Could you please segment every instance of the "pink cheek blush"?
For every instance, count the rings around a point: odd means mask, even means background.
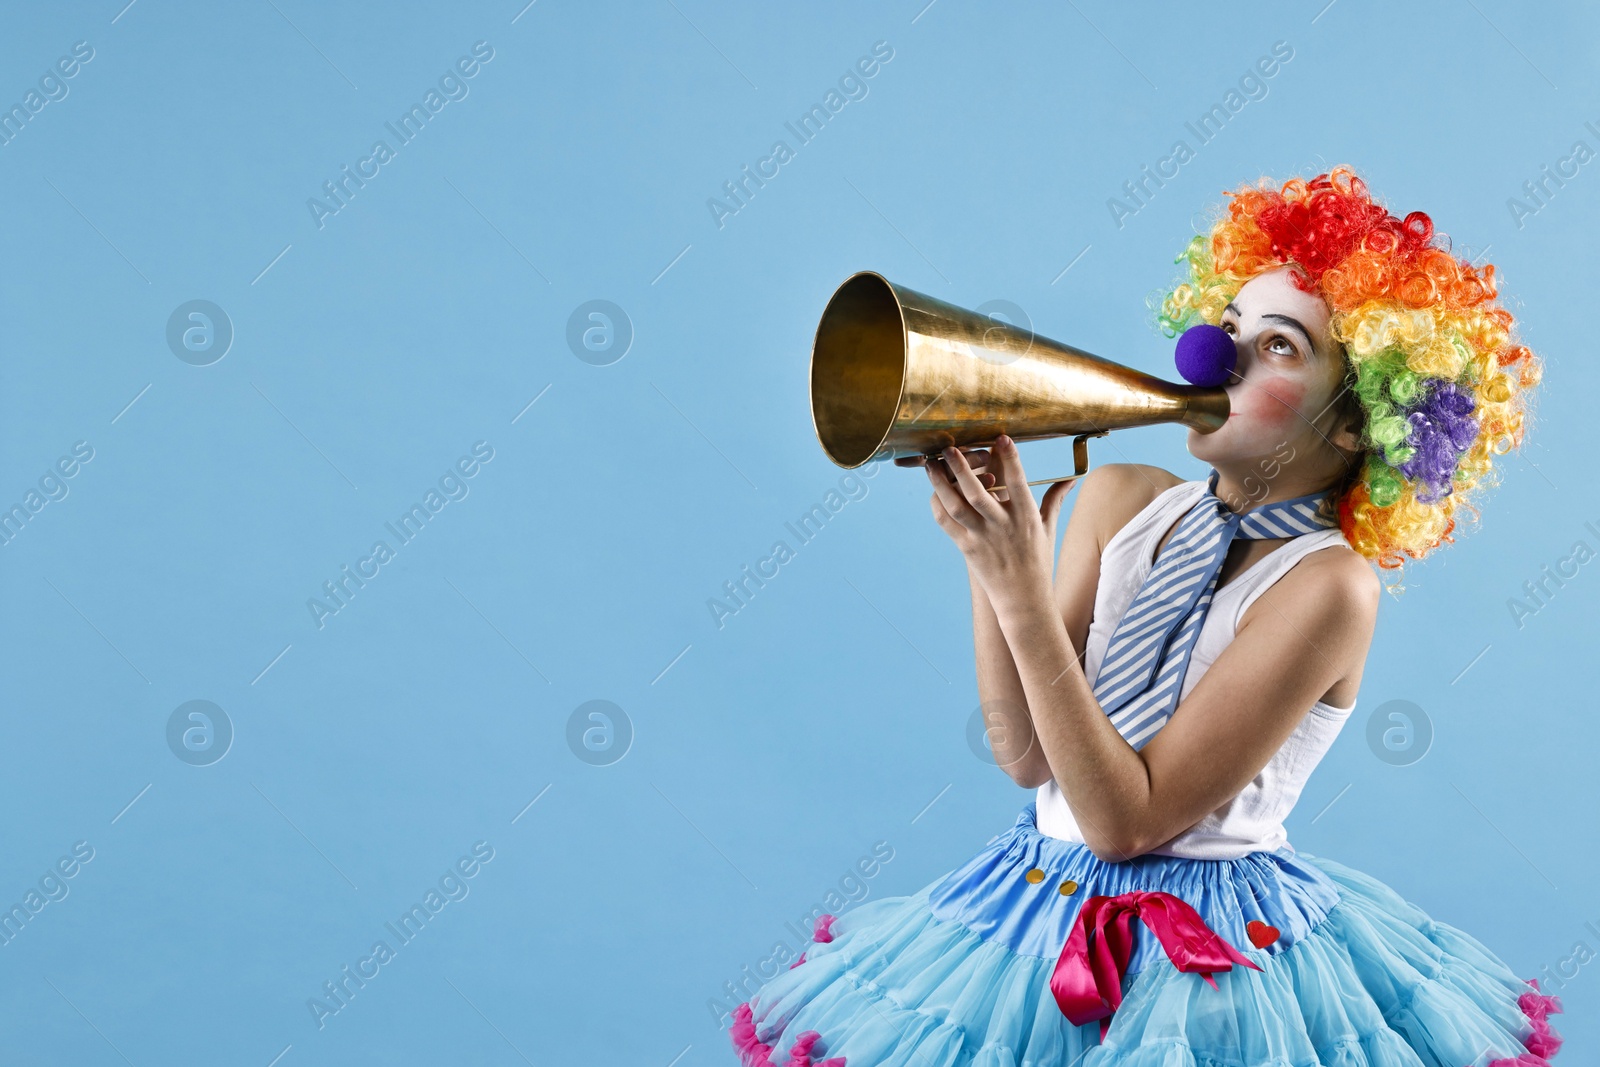
[[[1298,410],[1305,397],[1306,389],[1303,384],[1282,378],[1266,380],[1253,394],[1243,413],[1264,425],[1277,428],[1298,420]]]

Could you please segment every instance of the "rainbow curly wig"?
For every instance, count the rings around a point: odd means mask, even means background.
[[[1346,388],[1339,401],[1352,422],[1361,422],[1363,458],[1352,466],[1334,494],[1340,527],[1351,547],[1389,571],[1453,539],[1458,508],[1478,517],[1474,491],[1497,483],[1493,458],[1521,445],[1528,418],[1530,392],[1542,379],[1542,363],[1513,337],[1514,316],[1498,304],[1494,265],[1477,266],[1452,254],[1449,241],[1422,211],[1398,218],[1372,199],[1362,179],[1342,165],[1308,180],[1294,178],[1275,188],[1269,180],[1236,191],[1208,234],[1196,235],[1176,260],[1187,265],[1187,278],[1159,300],[1158,325],[1170,337],[1200,322],[1219,324],[1225,307],[1249,279],[1289,265],[1297,287],[1325,298],[1331,313],[1331,331],[1347,354]]]

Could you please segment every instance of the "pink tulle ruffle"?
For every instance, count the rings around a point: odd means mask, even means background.
[[[730,1035],[743,1067],[779,1067],[769,1058],[773,1048],[757,1041],[750,1003],[745,1001],[736,1010]],[[845,1067],[845,1057],[838,1057],[814,1062],[810,1056],[811,1049],[821,1036],[817,1031],[808,1031],[799,1035],[791,1048],[788,1059],[781,1067]],[[831,927],[837,917],[832,914],[824,914],[815,920],[813,934],[813,943],[827,943],[832,941]],[[807,959],[803,951],[789,969],[798,966]]]
[[[1539,992],[1538,979],[1526,979],[1532,989],[1520,995],[1518,1005],[1532,1023],[1533,1033],[1524,1041],[1527,1051],[1513,1058],[1501,1058],[1491,1061],[1486,1067],[1550,1067],[1549,1058],[1557,1052],[1563,1043],[1562,1037],[1553,1030],[1547,1020],[1549,1014],[1563,1012],[1560,997]]]
[[[813,941],[817,943],[827,943],[832,941],[831,927],[836,918],[834,914],[824,914],[817,919],[814,924]],[[803,951],[799,957],[790,965],[789,970],[805,962],[806,957]]]
[[[752,1011],[749,1002],[738,1005],[730,1033],[732,1041],[743,1067],[846,1067],[844,1056],[815,1061],[811,1057],[811,1050],[821,1036],[817,1031],[807,1031],[799,1035],[791,1047],[788,1057],[781,1066],[771,1060],[772,1047],[758,1041],[752,1019]]]
[[[1491,1061],[1485,1067],[1553,1067],[1548,1060],[1562,1047],[1563,1039],[1549,1024],[1548,1015],[1564,1012],[1559,996],[1541,993],[1537,978],[1525,980],[1531,988],[1519,996],[1518,1005],[1530,1022],[1533,1031],[1524,1041],[1526,1051],[1511,1058],[1499,1058]],[[846,1067],[844,1056],[814,1062],[810,1052],[821,1036],[817,1031],[806,1031],[797,1037],[784,1063],[778,1064],[771,1059],[772,1047],[757,1041],[750,1002],[744,1002],[736,1009],[730,1035],[742,1067]],[[837,916],[826,914],[816,920],[813,933],[814,943],[827,943],[833,940],[831,928]],[[790,969],[806,961],[803,952]]]

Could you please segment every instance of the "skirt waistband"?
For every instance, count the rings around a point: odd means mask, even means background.
[[[1091,896],[1112,896],[1133,891],[1163,891],[1177,896],[1194,908],[1214,931],[1242,952],[1281,953],[1320,922],[1340,900],[1337,886],[1321,870],[1286,847],[1225,860],[1207,860],[1149,854],[1116,863],[1100,859],[1086,845],[1044,835],[1037,828],[1035,803],[1027,804],[1013,825],[971,860],[931,888],[929,902],[935,918],[958,921],[986,940],[999,942],[1018,954],[1053,959],[1059,956],[1083,902]],[[1127,972],[1140,971],[1161,946],[1149,931],[1136,922],[1135,949]]]

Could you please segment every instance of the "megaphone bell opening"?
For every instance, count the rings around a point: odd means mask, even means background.
[[[810,376],[812,412],[817,436],[829,458],[844,469],[865,464],[880,448],[893,426],[903,390],[907,354],[905,326],[899,302],[886,279],[872,272],[862,272],[847,280],[830,299],[819,324],[813,348]]]

